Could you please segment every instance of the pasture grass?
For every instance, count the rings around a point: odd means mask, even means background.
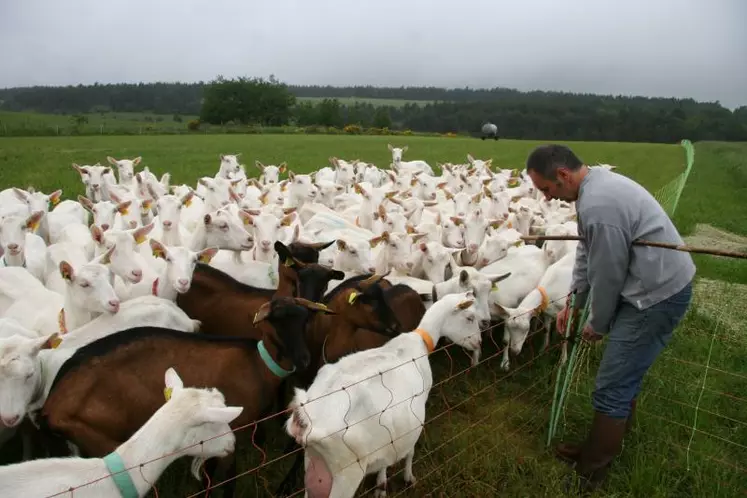
[[[695,301],[670,344],[645,378],[635,425],[609,477],[605,495],[624,497],[741,497],[747,487],[747,395],[743,394],[747,373],[747,333],[723,326],[720,316],[744,305],[744,298],[725,283],[721,285],[710,283],[708,293],[696,293]],[[481,364],[470,370],[468,356],[457,346],[433,354],[434,388],[428,400],[428,422],[416,449],[414,472],[419,481],[413,489],[404,489],[400,465],[389,471],[391,496],[566,496],[563,482],[569,471],[545,447],[558,346],[555,337],[549,351],[542,351],[542,333],[532,337],[507,374],[499,369],[502,332],[500,326],[485,335]],[[118,158],[141,155],[154,173],[172,172],[172,182],[194,182],[198,176],[216,174],[219,154],[240,152],[250,174],[255,158],[268,165],[286,161],[294,172],[306,172],[327,165],[329,156],[364,160],[386,167],[390,157],[385,144],[410,145],[405,159],[421,158],[431,162],[463,162],[468,152],[478,158],[494,158],[494,165],[519,169],[536,142],[412,137],[394,142],[392,137],[300,136],[263,135],[259,136],[18,138],[0,140],[0,187],[33,185],[46,192],[62,186],[66,198],[84,192],[71,163],[90,164],[112,155]],[[684,233],[700,222],[743,234],[747,228],[739,194],[744,187],[745,144],[696,144],[696,163],[675,218]],[[684,168],[684,153],[679,145],[567,142],[587,163],[610,163],[655,192]],[[286,417],[276,417],[262,424],[268,430],[263,455],[252,442],[252,430],[243,430],[244,445],[238,454],[240,473],[267,464],[238,480],[238,496],[272,496],[291,462],[287,456],[276,463],[286,443],[281,426]],[[583,438],[591,418],[590,393],[601,348],[588,347],[579,362],[580,373],[570,390],[568,404],[561,416],[558,438]],[[185,496],[202,488],[187,472],[187,461],[179,461],[157,483],[158,497]],[[732,271],[697,257],[698,275],[738,282],[741,278],[737,264]],[[719,205],[734,214],[735,219],[725,220]],[[370,477],[360,489],[369,491],[376,483]]]
[[[79,129],[79,134],[88,134],[137,133],[157,130],[162,132],[185,131],[189,120],[198,118],[195,116],[181,116],[182,122],[173,121],[173,115],[138,112],[119,112],[85,113],[88,122],[77,127],[74,122],[71,114],[54,114],[27,112],[0,111],[0,135],[13,136],[19,130],[24,130],[29,134],[33,134],[36,129],[38,135],[42,129],[51,129],[48,134],[57,133],[61,135],[69,134],[75,128]]]

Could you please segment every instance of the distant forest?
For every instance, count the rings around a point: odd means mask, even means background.
[[[433,87],[383,87],[361,86],[349,87],[285,85],[271,78],[269,83],[260,79],[264,88],[282,89],[288,98],[275,92],[270,103],[254,90],[252,109],[263,108],[261,116],[249,110],[231,121],[247,124],[346,126],[352,125],[424,132],[479,134],[483,123],[496,123],[500,137],[521,139],[590,140],[674,143],[684,138],[695,140],[747,141],[747,105],[732,111],[715,102],[703,103],[688,99],[630,97],[538,91],[526,92],[504,88],[482,89],[449,89]],[[59,87],[35,87],[0,89],[0,110],[64,114],[119,112],[149,112],[159,114],[198,116],[208,122],[224,121],[214,104],[206,111],[207,95],[216,94],[215,85],[226,84],[226,79],[212,82],[186,83],[100,84]],[[351,97],[363,99],[380,99],[424,102],[392,106],[367,102],[345,103]],[[280,111],[267,110],[275,102],[282,102]],[[318,98],[314,101],[297,100],[296,97]],[[222,107],[231,107],[227,99]]]

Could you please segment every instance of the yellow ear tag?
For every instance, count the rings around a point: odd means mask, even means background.
[[[146,235],[145,234],[141,232],[135,237],[135,241],[137,245],[139,245],[143,243],[146,239]]]
[[[516,247],[520,247],[522,243],[522,241],[520,240],[518,241],[516,241],[513,245]]]
[[[55,196],[50,198],[50,203],[51,201],[52,206],[56,206],[60,202],[60,198],[59,196]]]
[[[50,348],[56,348],[61,344],[62,340],[59,336],[56,336],[56,337],[48,341]]]
[[[286,258],[284,262],[284,265],[287,267],[292,267],[293,265],[293,260],[290,258]]]
[[[359,294],[357,292],[353,292],[349,295],[348,299],[348,303],[351,305],[353,305]]]
[[[166,401],[169,401],[171,397],[173,390],[174,389],[170,387],[166,387],[165,389],[164,387],[164,397]]]
[[[199,256],[198,261],[202,263],[207,264],[211,261],[213,256],[207,253],[204,253]]]
[[[497,283],[493,283],[492,286],[491,291],[497,291],[498,289]]]
[[[188,198],[183,202],[183,204],[185,207],[189,207],[190,206],[192,202],[192,197]]]
[[[164,258],[165,260],[165,255],[163,250],[159,248],[155,248],[152,252],[153,256],[157,258]]]
[[[512,228],[512,222],[509,221],[506,226],[508,227],[506,228]]]
[[[39,226],[39,221],[38,221],[31,223],[28,225],[28,229],[32,232],[35,233]]]

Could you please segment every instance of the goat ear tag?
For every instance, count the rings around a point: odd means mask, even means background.
[[[39,226],[39,221],[35,221],[27,224],[27,229],[29,230],[33,233],[35,233]]]
[[[204,253],[199,256],[198,261],[205,264],[209,264],[213,257],[214,256],[208,253]]]
[[[171,397],[173,390],[174,389],[170,387],[166,387],[165,389],[164,387],[164,397],[166,401],[169,401]]]
[[[498,289],[497,283],[493,283],[492,286],[491,291],[497,291]]]
[[[187,198],[183,203],[182,202],[183,206],[188,207],[190,206],[192,202],[192,198],[190,197],[191,198]]]
[[[59,336],[55,336],[55,337],[51,339],[48,341],[49,347],[53,349],[58,347],[61,344],[62,340]]]
[[[60,203],[60,197],[58,196],[53,196],[49,199],[53,207]]]
[[[152,253],[154,257],[159,258],[165,258],[165,254],[163,250],[160,248],[153,248],[153,249]]]
[[[515,248],[516,247],[520,247],[522,242],[520,239],[519,241],[517,241],[513,244]]]
[[[349,295],[348,299],[348,303],[351,305],[353,305],[357,298],[359,294],[357,292],[353,292]]]
[[[292,258],[286,258],[284,262],[284,265],[287,267],[292,267],[294,262],[293,262]]]
[[[135,243],[138,245],[142,244],[146,239],[146,235],[143,233],[139,233],[135,238]]]

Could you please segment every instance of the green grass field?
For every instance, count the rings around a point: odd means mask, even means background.
[[[724,281],[696,294],[695,302],[666,351],[647,376],[640,400],[638,419],[608,480],[607,497],[742,497],[747,486],[747,399],[745,392],[747,339],[743,321],[734,322],[735,312],[744,316],[744,293],[732,285],[747,282],[746,262],[704,256],[696,258],[698,277]],[[469,358],[457,347],[433,355],[435,387],[430,395],[426,428],[415,455],[416,488],[404,492],[404,496],[488,496],[546,497],[565,496],[562,480],[567,471],[544,447],[558,351],[556,345],[548,352],[540,352],[541,334],[528,344],[507,375],[500,371],[498,348],[502,335],[500,328],[483,341],[483,362],[468,372]],[[69,164],[105,163],[107,155],[130,157],[140,155],[154,173],[172,172],[172,183],[189,182],[217,171],[220,153],[240,153],[249,173],[255,158],[268,165],[286,161],[294,172],[306,172],[329,164],[329,156],[369,161],[385,167],[391,159],[386,144],[410,146],[405,159],[424,159],[430,162],[464,162],[467,152],[478,158],[493,158],[493,164],[506,168],[520,168],[535,142],[502,140],[497,142],[455,138],[250,135],[210,136],[77,137],[0,139],[0,188],[32,185],[46,192],[62,186],[66,198],[83,192],[78,175]],[[695,165],[674,219],[685,236],[698,224],[704,223],[747,237],[747,144],[696,143]],[[654,192],[684,169],[684,150],[678,145],[568,142],[587,163],[610,163]],[[281,417],[266,422],[269,436],[262,468],[262,453],[251,444],[251,431],[245,431],[246,443],[240,454],[240,472],[248,473],[238,483],[239,497],[270,496],[290,463],[288,458],[273,462],[282,455]],[[559,436],[583,436],[591,416],[589,394],[600,349],[586,353],[560,424]],[[185,461],[168,470],[157,486],[160,497],[185,496],[201,488],[187,473]],[[401,472],[390,480],[394,496],[403,489]],[[365,490],[375,484],[367,479]]]

